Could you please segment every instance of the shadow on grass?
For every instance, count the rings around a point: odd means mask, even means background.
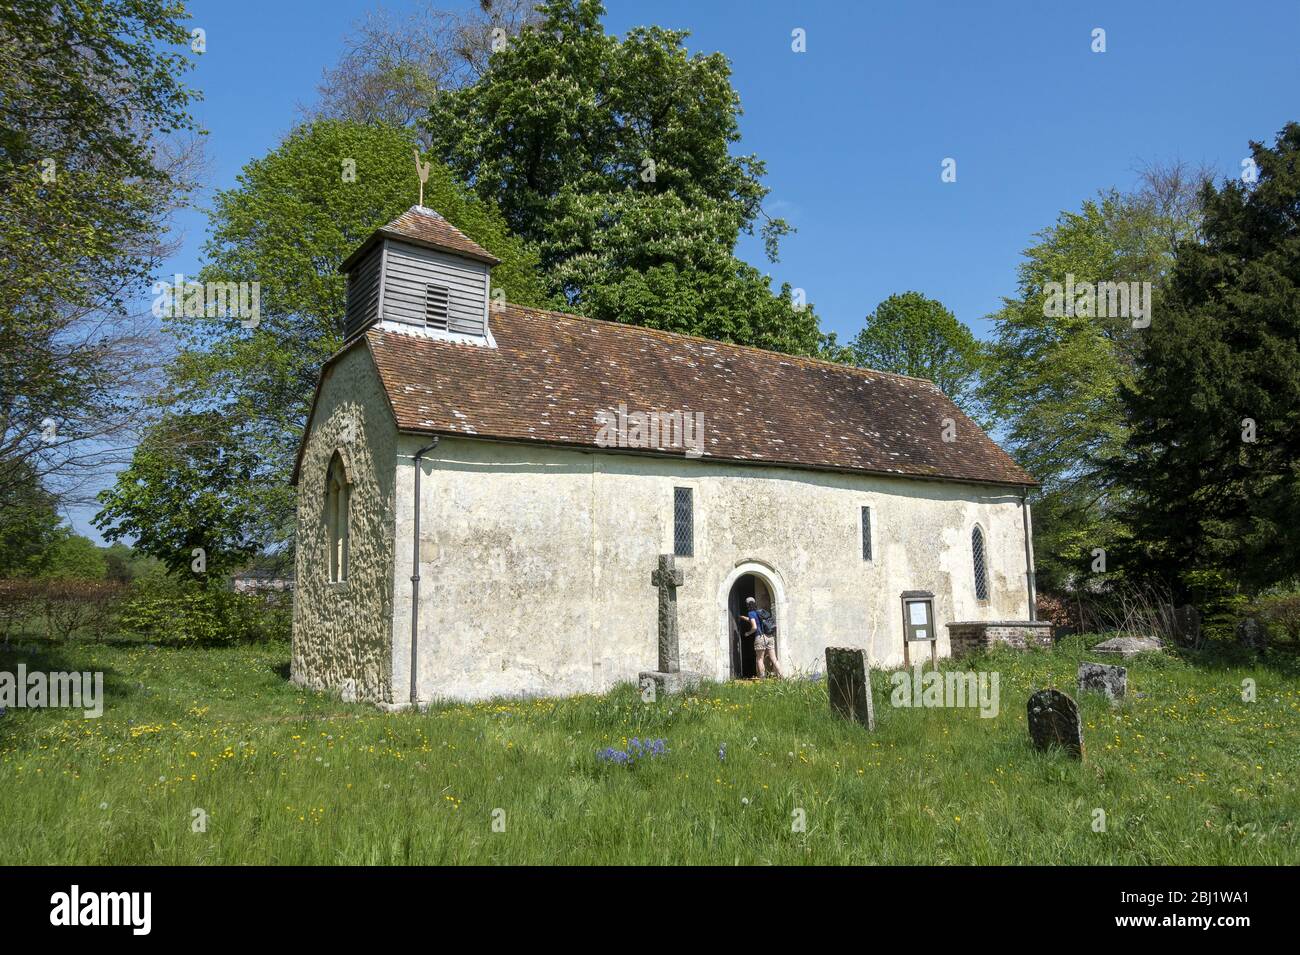
[[[103,673],[103,694],[99,703],[106,712],[112,705],[134,698],[148,691],[115,668],[97,663],[93,670],[85,662],[85,645],[46,643],[0,646],[0,672],[7,672],[17,677],[19,665],[24,665],[26,673]],[[0,741],[16,742],[38,736],[48,725],[48,721],[37,717],[41,713],[51,713],[63,718],[88,719],[83,712],[91,706],[81,707],[44,707],[36,709],[11,707],[0,720]]]

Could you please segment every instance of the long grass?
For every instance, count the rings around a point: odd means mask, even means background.
[[[1049,652],[1002,652],[951,666],[1000,674],[1000,715],[982,719],[976,709],[892,707],[889,673],[873,674],[877,729],[871,733],[830,715],[824,681],[709,684],[696,694],[643,703],[632,685],[601,696],[440,706],[425,714],[387,714],[294,687],[284,678],[288,648],[162,649],[127,643],[2,650],[0,669],[104,670],[107,704],[99,720],[62,710],[11,710],[0,719],[0,857],[8,864],[1054,864],[1296,864],[1300,859],[1300,669],[1294,657],[1148,657],[1129,661],[1129,699],[1115,707],[1096,695],[1079,695],[1085,726],[1086,762],[1029,747],[1024,701],[1039,686],[1073,690],[1075,669],[1097,637],[1078,637]],[[665,739],[668,753],[624,767],[597,759],[601,749],[625,749],[631,739]],[[1245,679],[1256,682],[1256,702],[1242,700]]]

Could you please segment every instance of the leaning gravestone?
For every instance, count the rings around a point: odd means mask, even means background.
[[[828,694],[832,711],[838,715],[857,722],[869,730],[874,730],[875,725],[874,712],[869,679],[869,669],[865,650],[854,648],[826,647],[826,653]]]
[[[1238,622],[1235,628],[1235,635],[1239,644],[1248,649],[1262,651],[1266,649],[1269,637],[1267,629],[1263,622],[1254,617],[1245,617]]]
[[[1089,662],[1082,662],[1079,666],[1077,674],[1078,687],[1081,692],[1090,691],[1098,691],[1103,693],[1113,702],[1126,696],[1127,672],[1125,667]]]
[[[1063,748],[1070,755],[1080,760],[1084,759],[1084,746],[1081,719],[1077,704],[1067,695],[1055,689],[1045,689],[1035,693],[1030,697],[1027,705],[1028,727],[1033,745],[1040,750],[1045,750],[1054,745]]]

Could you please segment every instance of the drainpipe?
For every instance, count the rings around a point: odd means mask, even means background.
[[[1021,496],[1022,517],[1024,532],[1026,572],[1029,606],[1029,621],[1036,621],[1036,608],[1035,575],[1029,513],[1029,507],[1027,503],[1027,489],[1022,489]]]
[[[410,666],[410,702],[413,707],[417,705],[417,662],[419,627],[420,544],[421,478],[421,457],[438,446],[439,440],[436,436],[431,443],[417,451],[415,455],[413,543],[411,585],[412,583]]]

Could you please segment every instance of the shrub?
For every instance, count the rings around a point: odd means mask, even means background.
[[[40,602],[46,635],[50,639],[68,639],[83,631],[100,640],[108,634],[116,609],[126,590],[124,584],[102,580],[70,579],[45,580]]]
[[[83,632],[100,639],[109,632],[115,610],[125,591],[125,587],[119,583],[100,580],[74,579],[23,579],[0,581],[0,628],[7,642],[11,633],[17,630],[26,620],[39,619],[42,623],[45,634],[49,639],[68,639]]]
[[[1300,642],[1300,592],[1262,596],[1257,602],[1259,614],[1275,635],[1284,633],[1291,642]]]
[[[236,593],[221,586],[202,586],[197,582],[159,574],[143,578],[135,582],[119,613],[119,620],[123,628],[161,643],[214,645],[264,642],[289,639],[292,605],[278,594]]]
[[[8,643],[12,633],[16,632],[24,622],[34,614],[38,595],[44,583],[25,579],[0,580],[0,632],[3,636],[4,642]]]

